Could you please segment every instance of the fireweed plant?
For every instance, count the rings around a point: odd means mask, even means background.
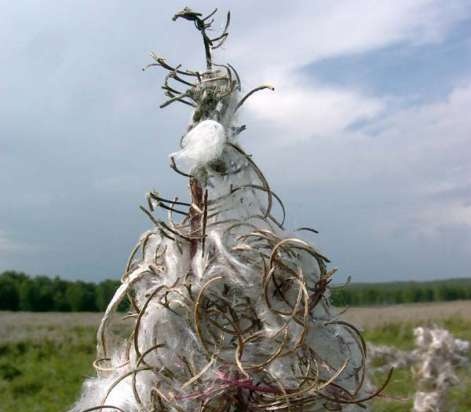
[[[366,366],[366,346],[357,328],[339,318],[329,304],[329,284],[335,271],[327,268],[329,260],[313,246],[284,228],[285,209],[280,199],[271,189],[265,176],[237,141],[246,126],[236,123],[237,112],[247,99],[259,90],[274,89],[266,84],[243,94],[240,78],[233,66],[213,63],[212,52],[223,44],[228,37],[229,13],[222,34],[210,36],[215,11],[206,16],[186,8],[173,17],[192,22],[203,38],[206,62],[205,71],[194,71],[171,65],[154,53],[152,65],[167,70],[163,89],[168,99],[160,107],[179,102],[193,108],[192,119],[180,144],[181,149],[170,155],[170,168],[189,180],[190,201],[166,198],[155,192],[147,194],[147,206],[141,208],[154,225],[144,233],[130,255],[120,286],[107,308],[98,330],[97,358],[94,364],[98,377],[86,380],[81,397],[71,411],[76,412],[100,411],[270,411],[365,410],[366,402],[381,392],[386,383],[373,391],[365,384]],[[118,305],[125,299],[129,299],[133,326],[127,339],[114,335],[110,327]],[[274,215],[274,203],[279,203],[281,218]],[[158,216],[159,210],[168,213],[166,221]]]
[[[448,401],[450,389],[455,386],[460,386],[460,381],[457,372],[469,366],[467,354],[470,348],[470,342],[455,338],[448,330],[435,326],[429,327],[421,326],[414,329],[415,341],[415,349],[411,351],[403,351],[393,347],[369,345],[368,369],[370,373],[377,371],[384,372],[392,367],[396,369],[401,368],[411,368],[416,388],[416,392],[413,399],[413,412],[447,412],[455,409]],[[374,366],[379,360],[380,366]]]

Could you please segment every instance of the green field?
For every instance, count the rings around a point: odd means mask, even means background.
[[[0,412],[50,412],[65,411],[77,397],[84,378],[94,374],[91,364],[94,358],[95,346],[95,326],[98,322],[100,314],[61,314],[55,313],[41,314],[2,312],[0,316]],[[367,308],[351,309],[348,316],[364,327],[367,341],[378,344],[392,345],[401,348],[413,348],[413,339],[412,330],[415,325],[433,322],[448,329],[459,338],[471,340],[471,307],[470,303],[449,303],[435,310],[434,306],[393,306],[383,313],[379,322],[377,308]],[[377,411],[409,411],[411,400],[393,400],[410,398],[414,391],[410,372],[406,370],[398,370],[394,374],[383,399],[375,401],[372,410]],[[469,371],[460,373],[462,385],[452,391],[451,400],[455,410],[460,412],[471,411],[471,377]],[[409,317],[402,323],[397,323],[397,313],[429,313],[429,319]],[[385,376],[377,376],[379,383]]]

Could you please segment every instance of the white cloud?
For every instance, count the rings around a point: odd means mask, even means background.
[[[311,187],[325,190],[329,187],[337,187],[339,191],[345,190],[344,198],[350,196],[354,208],[368,210],[368,222],[376,233],[387,237],[407,232],[410,236],[423,235],[436,238],[440,236],[444,228],[461,226],[468,229],[471,224],[471,160],[470,156],[471,138],[471,121],[468,114],[471,103],[471,82],[452,91],[444,101],[404,109],[372,121],[365,127],[353,132],[346,131],[324,139],[317,139],[277,151],[271,149],[271,163],[286,166],[281,170],[275,166],[270,171],[276,180],[292,187]],[[296,127],[294,123],[289,135],[296,135]],[[292,169],[295,173],[285,173]]]
[[[334,2],[316,1],[291,1],[283,5],[277,4],[277,13],[265,19],[257,13],[259,24],[252,24],[244,29],[244,33],[240,33],[234,50],[231,44],[231,53],[242,56],[243,61],[250,62],[259,69],[261,65],[273,65],[291,68],[325,58],[334,57],[347,54],[358,53],[386,47],[394,43],[403,42],[414,44],[432,43],[441,41],[453,25],[470,16],[471,12],[469,0],[443,3],[439,0],[398,0],[393,2],[388,0],[347,0]]]
[[[249,85],[271,83],[277,90],[274,95],[265,91],[251,98],[246,105],[249,110],[258,120],[269,122],[273,126],[270,134],[289,144],[311,137],[328,136],[343,132],[351,125],[357,122],[370,119],[384,111],[388,101],[387,96],[371,96],[363,91],[317,84],[314,78],[304,78],[297,69],[322,59],[365,52],[400,43],[411,45],[441,42],[455,24],[471,15],[471,5],[468,0],[446,3],[436,0],[399,1],[354,0],[332,2],[315,1],[309,2],[292,2],[277,5],[275,14],[272,8],[264,19],[258,12],[259,25],[249,19],[230,47],[230,56],[241,62],[241,73]]]
[[[330,136],[342,132],[350,125],[355,122],[372,118],[383,110],[384,104],[380,99],[369,97],[357,91],[345,89],[328,88],[324,86],[314,86],[306,81],[303,84],[302,79],[279,76],[270,82],[277,85],[278,90],[274,94],[264,90],[247,101],[247,107],[251,114],[255,117],[255,121],[264,122],[270,125],[270,135],[281,143],[286,144],[293,144],[309,137],[315,137]]]

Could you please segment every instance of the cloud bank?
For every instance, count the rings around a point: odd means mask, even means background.
[[[469,276],[471,239],[470,131],[471,73],[464,57],[471,54],[471,1],[459,0],[452,4],[434,0],[398,1],[289,2],[275,5],[265,0],[255,3],[203,1],[198,7],[205,11],[215,6],[233,11],[233,27],[230,38],[217,60],[234,62],[248,88],[263,83],[273,83],[277,92],[262,92],[250,99],[241,116],[249,128],[241,140],[260,162],[276,191],[286,199],[291,226],[310,223],[322,230],[316,241],[341,269],[341,276],[352,274],[355,280],[366,280]],[[33,1],[4,4],[0,38],[5,47],[0,59],[0,91],[5,98],[0,102],[0,161],[7,172],[0,176],[3,197],[0,207],[0,271],[9,268],[90,279],[118,276],[134,240],[148,223],[136,207],[152,187],[166,193],[184,195],[186,182],[173,176],[167,166],[167,154],[175,151],[189,115],[182,107],[159,111],[161,73],[139,71],[149,61],[147,52],[154,50],[174,61],[191,66],[203,64],[201,45],[189,25],[169,21],[178,6],[145,1],[136,5],[105,2],[49,2],[46,6]],[[360,83],[350,75],[381,56],[383,65],[402,68],[384,77],[371,66]],[[345,81],[335,83],[319,73],[331,69],[345,74]],[[425,79],[421,91],[406,81],[411,72]],[[439,77],[427,77],[431,65],[442,68]],[[441,64],[449,56],[455,64]],[[417,56],[412,63],[405,57]]]

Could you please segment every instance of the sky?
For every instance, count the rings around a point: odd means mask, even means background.
[[[241,110],[240,119],[248,127],[239,140],[263,170],[275,192],[283,198],[288,210],[288,228],[310,225],[321,232],[310,238],[338,268],[337,282],[350,275],[354,281],[421,280],[471,276],[471,0],[370,0],[259,2],[223,1],[164,2],[160,1],[62,0],[9,2],[0,0],[0,168],[0,271],[10,269],[91,281],[120,277],[131,248],[151,223],[139,209],[148,191],[155,190],[167,195],[185,195],[187,182],[168,168],[168,154],[174,152],[191,116],[186,106],[173,105],[161,111],[163,70],[140,70],[151,61],[151,51],[196,70],[205,68],[201,40],[190,23],[170,18],[185,5],[204,13],[219,8],[216,26],[223,26],[225,11],[232,11],[231,35],[215,58],[218,63],[232,62],[241,75],[245,90],[268,82],[277,90],[254,95]]]

